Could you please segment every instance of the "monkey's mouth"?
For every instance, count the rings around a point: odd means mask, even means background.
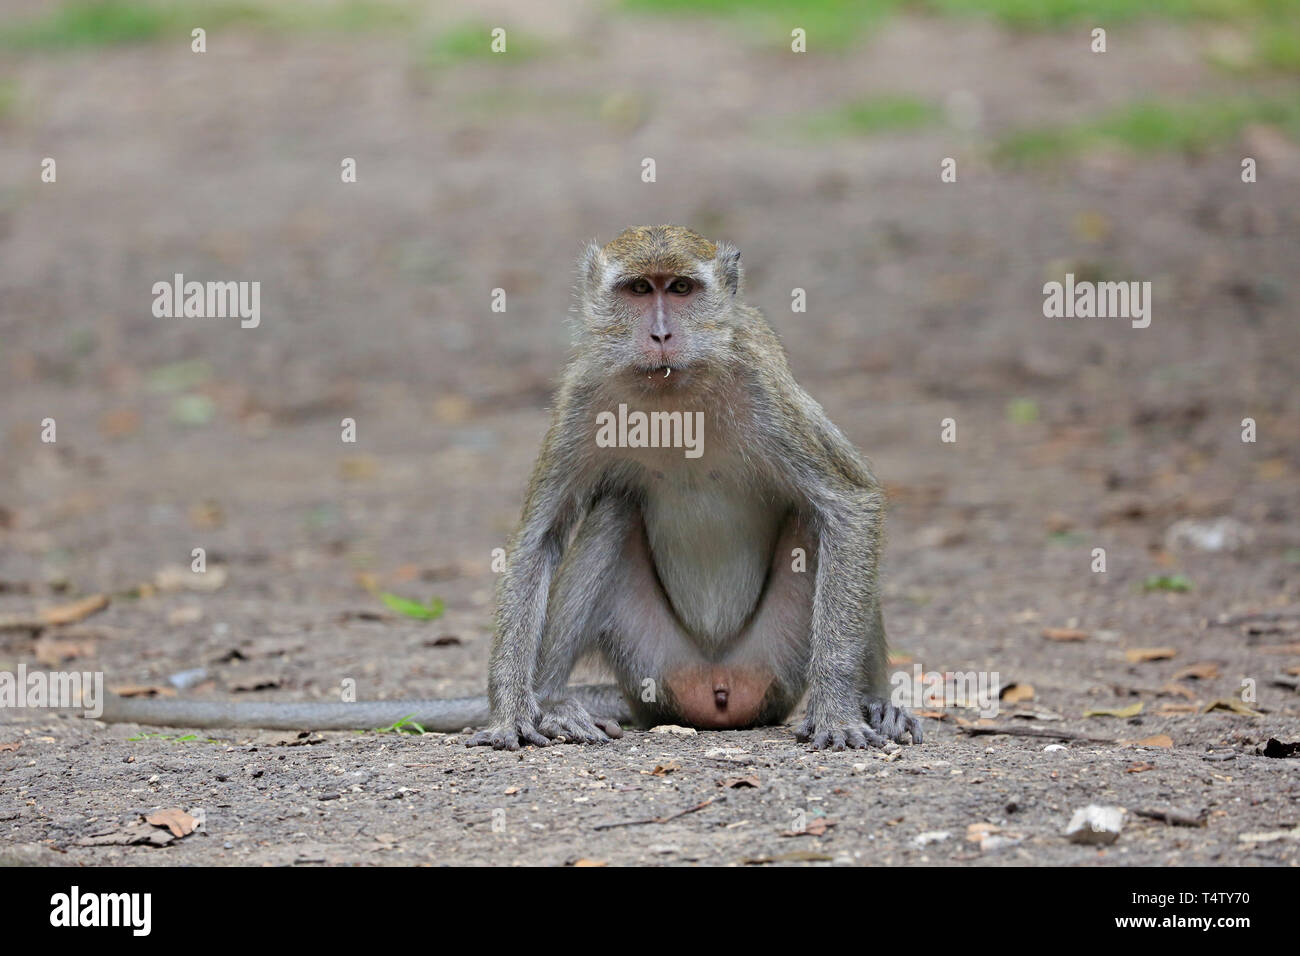
[[[672,364],[662,364],[651,366],[643,366],[640,370],[641,381],[648,387],[655,388],[662,388],[673,387],[688,378],[688,366],[677,363]]]

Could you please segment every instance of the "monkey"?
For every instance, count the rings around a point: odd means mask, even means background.
[[[794,737],[818,750],[923,743],[921,722],[885,697],[887,655],[878,576],[883,537],[884,493],[868,463],[793,377],[782,345],[761,312],[745,302],[739,249],[677,225],[631,227],[604,245],[589,242],[578,261],[575,350],[563,376],[499,586],[486,697],[379,703],[240,703],[114,699],[106,702],[104,719],[203,727],[374,728],[407,717],[431,731],[482,727],[465,744],[508,750],[559,743],[602,744],[622,735],[622,725],[682,724],[708,730],[781,724],[807,698]],[[613,673],[613,685],[568,685],[578,661],[593,657]]]

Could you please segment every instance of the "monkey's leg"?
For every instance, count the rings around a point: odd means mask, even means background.
[[[576,743],[602,743],[623,735],[618,720],[627,720],[630,715],[626,702],[619,699],[615,707],[592,711],[571,693],[567,682],[578,659],[596,648],[598,634],[607,616],[615,577],[613,572],[627,537],[639,523],[639,511],[633,503],[616,497],[605,497],[596,502],[585,517],[561,567],[550,596],[547,622],[539,655],[537,695],[543,710],[537,729],[551,740]]]
[[[566,684],[578,659],[596,647],[596,636],[609,601],[608,594],[616,576],[612,573],[624,540],[638,515],[634,505],[613,496],[598,500],[583,519],[572,543],[566,550],[548,597],[546,621],[536,663],[536,694],[541,710],[534,727],[545,740],[528,737],[526,742],[541,746],[548,742],[599,743],[623,735],[618,721],[628,719],[629,709],[609,694],[595,714],[580,700]],[[468,739],[467,746],[492,746],[498,749],[517,749],[519,741],[490,727]]]
[[[805,718],[795,732],[798,739],[811,742],[814,749],[842,749],[884,745],[885,739],[865,718],[863,694],[876,692],[884,676],[886,652],[876,584],[882,527],[883,496],[875,488],[860,488],[852,491],[819,489],[817,511],[818,560],[810,639],[809,694]]]

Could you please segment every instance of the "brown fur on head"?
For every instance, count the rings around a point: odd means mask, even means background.
[[[606,257],[621,260],[625,269],[641,273],[665,272],[677,274],[691,271],[696,263],[715,259],[718,246],[689,229],[671,224],[653,227],[641,226],[629,228],[601,248]]]
[[[729,244],[709,240],[680,225],[632,226],[605,245],[589,244],[579,265],[579,293],[586,349],[598,351],[597,360],[612,371],[644,376],[661,373],[666,380],[673,371],[688,372],[692,367],[715,358],[730,343],[735,324],[743,319],[738,309],[741,275],[739,251]]]

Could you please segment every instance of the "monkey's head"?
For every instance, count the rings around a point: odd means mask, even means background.
[[[663,380],[662,387],[672,387],[689,379],[693,368],[725,352],[742,317],[737,308],[742,277],[739,251],[729,244],[712,242],[692,231],[677,225],[631,227],[603,246],[591,242],[584,253],[579,266],[579,290],[584,348],[613,372]]]

